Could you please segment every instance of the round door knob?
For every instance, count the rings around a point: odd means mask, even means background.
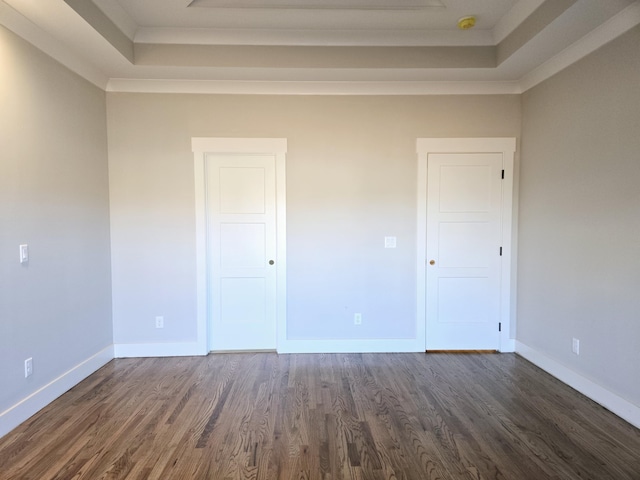
[[[274,263],[274,260],[270,260],[269,263],[269,265],[274,265],[275,261]]]
[[[435,260],[430,260],[429,264],[431,265],[435,265]]]

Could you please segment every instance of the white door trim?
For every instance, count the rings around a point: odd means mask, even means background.
[[[510,328],[511,320],[511,307],[514,300],[515,291],[511,287],[512,266],[513,204],[514,159],[516,138],[418,138],[416,144],[418,157],[417,254],[417,317],[418,333],[423,340],[426,349],[426,245],[427,205],[427,162],[429,153],[501,153],[503,157],[503,167],[505,171],[502,194],[502,236],[503,258],[501,269],[500,321],[502,325],[499,351],[514,351],[515,343],[511,336]]]
[[[276,279],[277,288],[276,311],[277,345],[280,345],[286,338],[286,164],[287,138],[233,138],[211,137],[193,137],[192,142],[194,157],[196,231],[196,267],[197,311],[197,342],[199,354],[205,355],[209,352],[208,337],[208,306],[209,302],[208,287],[206,235],[207,230],[206,219],[205,164],[205,157],[207,153],[226,154],[266,154],[275,156],[276,170],[276,242],[277,246]]]

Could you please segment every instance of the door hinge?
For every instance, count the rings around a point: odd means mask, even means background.
[[[501,173],[501,178],[504,179],[505,172],[504,168]]]
[[[501,332],[501,322],[499,322],[499,326],[498,331]]]
[[[503,253],[503,249],[502,245],[499,249],[499,254],[501,257]]]

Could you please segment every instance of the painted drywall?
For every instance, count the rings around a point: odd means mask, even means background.
[[[311,97],[299,96],[238,96],[107,93],[112,247],[114,337],[117,344],[188,342],[196,339],[194,170],[191,137],[275,137],[288,139],[287,168],[287,293],[288,339],[369,339],[414,338],[416,315],[416,236],[417,168],[416,137],[520,136],[520,96]],[[384,249],[384,236],[397,236],[397,249]],[[155,329],[154,319],[158,314],[165,317],[164,329]],[[353,313],[362,312],[362,325],[354,326]]]
[[[0,28],[0,300],[0,414],[94,355],[112,344],[111,296],[106,118],[105,93],[82,79],[4,28]],[[19,264],[19,244],[29,244],[29,263]],[[25,379],[23,361],[29,357],[33,357],[33,375]]]
[[[520,188],[518,280],[518,315],[517,340],[640,407],[640,211],[640,33],[640,27],[636,28],[523,95],[523,127]],[[580,339],[580,356],[572,354],[572,338]]]

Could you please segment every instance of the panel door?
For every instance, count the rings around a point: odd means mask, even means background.
[[[499,348],[501,251],[502,153],[457,153],[453,154],[429,154],[427,164],[427,234],[426,297],[426,350],[494,350]]]
[[[210,336],[209,345],[211,350],[259,350],[276,348],[276,218],[275,157],[271,155],[229,155],[207,154],[205,163],[207,206],[207,243],[208,255]]]

